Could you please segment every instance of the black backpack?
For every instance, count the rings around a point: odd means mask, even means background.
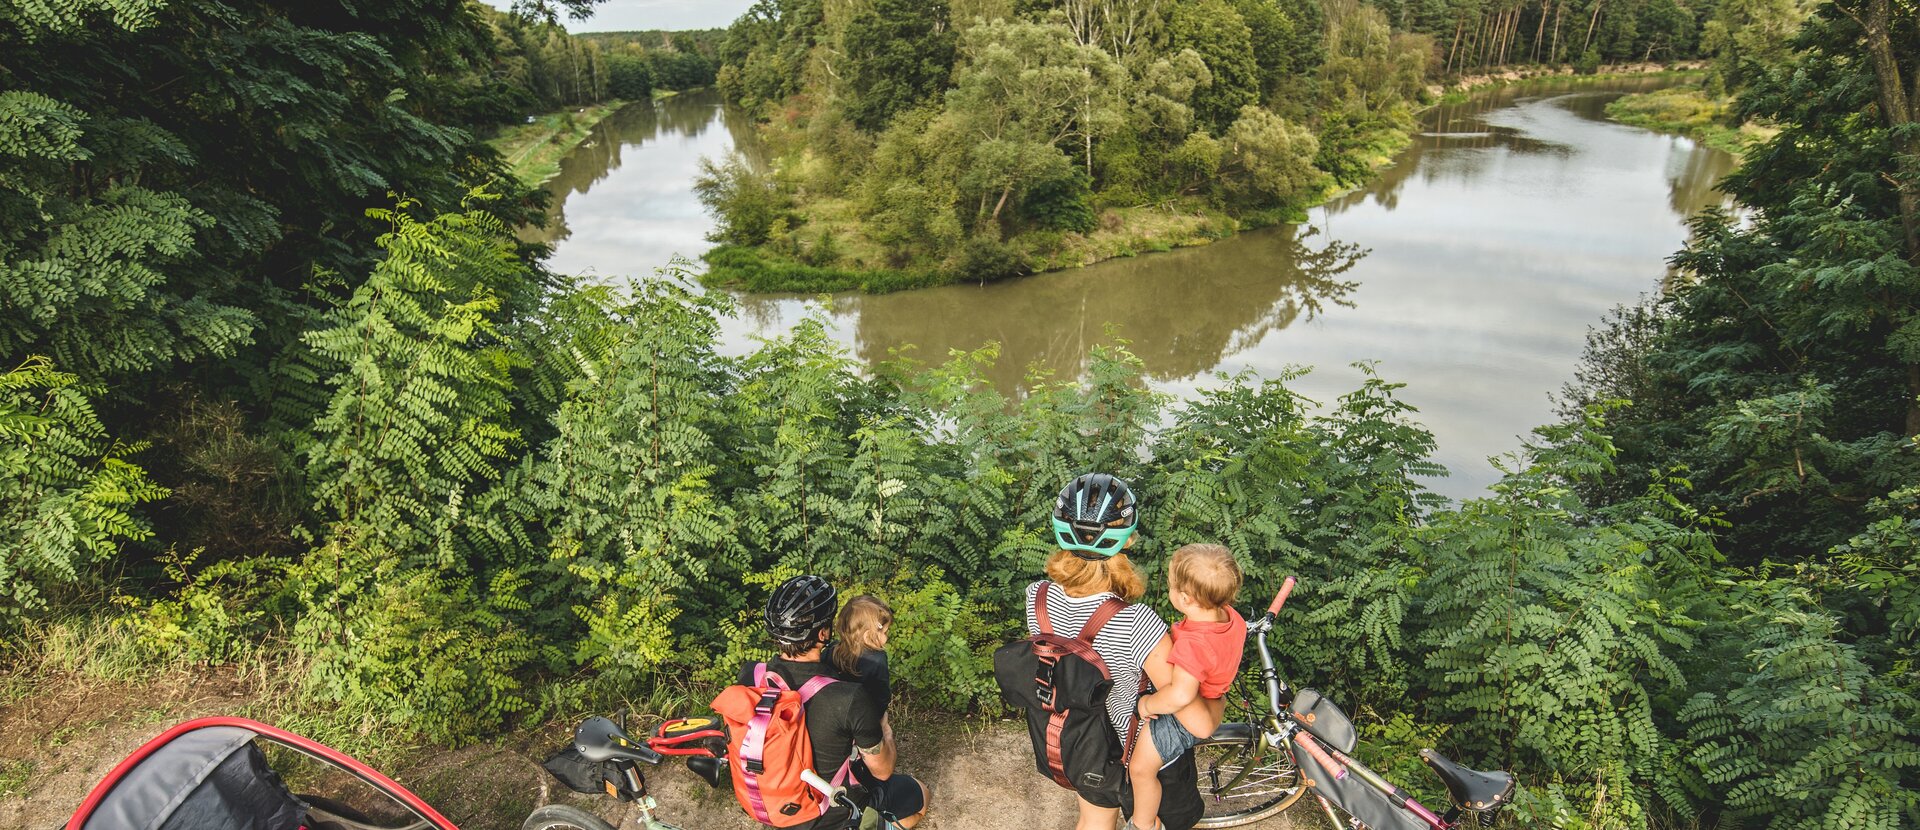
[[[1118,794],[1126,778],[1126,767],[1138,725],[1123,747],[1117,739],[1105,706],[1113,681],[1107,665],[1093,648],[1093,640],[1103,626],[1128,605],[1118,598],[1107,598],[1074,639],[1055,635],[1045,604],[1050,583],[1041,582],[1035,595],[1035,615],[1040,634],[999,647],[994,654],[995,675],[1003,700],[1026,713],[1038,771],[1062,787],[1085,793]]]

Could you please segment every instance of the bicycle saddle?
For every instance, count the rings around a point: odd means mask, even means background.
[[[616,724],[604,717],[593,717],[581,723],[575,733],[575,748],[589,761],[627,760],[656,765],[663,759],[660,754],[643,743],[635,742],[628,738]]]
[[[1458,765],[1429,748],[1420,750],[1420,757],[1429,765],[1444,784],[1453,802],[1457,805],[1468,810],[1481,811],[1497,808],[1510,799],[1515,786],[1512,776],[1505,772],[1480,772]]]

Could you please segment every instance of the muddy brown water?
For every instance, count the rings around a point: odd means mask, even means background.
[[[1217,373],[1253,370],[1271,377],[1299,365],[1315,369],[1292,387],[1327,404],[1361,382],[1355,361],[1376,361],[1379,374],[1407,385],[1401,393],[1438,440],[1436,459],[1453,472],[1432,487],[1454,498],[1475,496],[1498,477],[1488,457],[1514,451],[1530,428],[1555,418],[1549,396],[1571,377],[1588,331],[1614,306],[1655,290],[1667,273],[1666,259],[1685,242],[1687,216],[1725,199],[1713,186],[1734,167],[1730,155],[1689,141],[1605,121],[1604,105],[1618,96],[1671,84],[1669,79],[1643,78],[1597,85],[1566,82],[1504,88],[1428,111],[1416,141],[1370,185],[1312,210],[1307,224],[1254,231],[1210,246],[1136,257],[985,286],[965,285],[878,296],[844,295],[833,299],[834,334],[855,356],[872,363],[911,343],[924,360],[998,341],[1003,355],[990,375],[1004,391],[1017,392],[1031,364],[1071,376],[1112,323],[1142,359],[1153,386],[1183,398],[1218,382]],[[754,149],[748,120],[709,91],[633,106],[603,122],[552,183],[558,219],[530,236],[554,243],[554,268],[614,280],[647,276],[677,256],[696,257],[712,245],[703,236],[713,225],[689,187],[701,157]],[[741,296],[740,315],[722,325],[723,351],[738,354],[788,329],[814,306],[807,296]]]

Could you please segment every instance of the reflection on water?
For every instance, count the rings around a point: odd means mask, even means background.
[[[565,274],[643,275],[670,264],[676,255],[694,259],[713,246],[704,236],[713,226],[690,186],[703,157],[719,158],[735,147],[754,157],[759,149],[750,117],[725,105],[718,91],[706,89],[628,105],[597,124],[586,140],[562,161],[559,174],[545,186],[552,197],[552,219],[546,227],[522,229],[522,239],[549,243],[556,249],[549,266]]]
[[[983,285],[960,285],[886,295],[848,295],[836,299],[833,310],[843,329],[851,328],[855,354],[869,363],[887,359],[895,348],[912,343],[918,360],[942,361],[950,350],[971,350],[989,341],[1001,343],[1003,357],[987,375],[1004,391],[1018,388],[1033,365],[1058,377],[1077,376],[1092,344],[1109,342],[1104,330],[1115,325],[1155,380],[1177,380],[1205,372],[1297,320],[1314,318],[1329,304],[1342,305],[1355,284],[1342,279],[1364,255],[1357,246],[1313,238],[1315,231],[1288,227],[1253,233],[1231,246],[1216,245],[1118,261],[1034,279]],[[786,314],[794,299],[742,296],[743,313],[761,329],[791,324]]]
[[[1712,186],[1733,167],[1731,157],[1691,142],[1605,122],[1602,108],[1621,93],[1656,88],[1664,82],[1650,79],[1613,85],[1503,90],[1431,110],[1412,146],[1371,185],[1314,210],[1312,227],[1272,228],[1201,248],[1132,258],[999,284],[834,299],[836,334],[861,360],[878,361],[907,346],[923,361],[999,341],[1003,357],[990,376],[1005,391],[1016,391],[1031,366],[1071,376],[1111,322],[1133,345],[1155,387],[1183,396],[1216,382],[1216,373],[1253,369],[1272,376],[1294,364],[1319,367],[1293,386],[1307,396],[1327,402],[1360,383],[1353,361],[1378,360],[1381,375],[1407,383],[1404,394],[1439,440],[1437,459],[1455,472],[1435,488],[1452,496],[1472,495],[1496,477],[1484,458],[1517,448],[1519,435],[1553,417],[1547,395],[1571,376],[1588,328],[1611,307],[1657,287],[1668,256],[1684,243],[1686,215],[1723,199]],[[631,108],[608,120],[552,185],[567,217],[545,231],[556,244],[555,268],[577,272],[643,274],[679,253],[694,257],[711,245],[702,238],[711,225],[688,186],[701,155],[718,156],[737,144],[752,150],[745,122],[708,93]],[[805,297],[742,297],[740,317],[723,323],[724,352],[745,353],[759,337],[782,333],[807,311]]]

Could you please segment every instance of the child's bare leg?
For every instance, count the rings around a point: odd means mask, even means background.
[[[1129,769],[1133,792],[1133,812],[1131,820],[1134,827],[1149,830],[1160,827],[1157,813],[1161,802],[1162,792],[1157,776],[1162,762],[1144,723],[1140,735],[1136,741],[1130,762]]]

